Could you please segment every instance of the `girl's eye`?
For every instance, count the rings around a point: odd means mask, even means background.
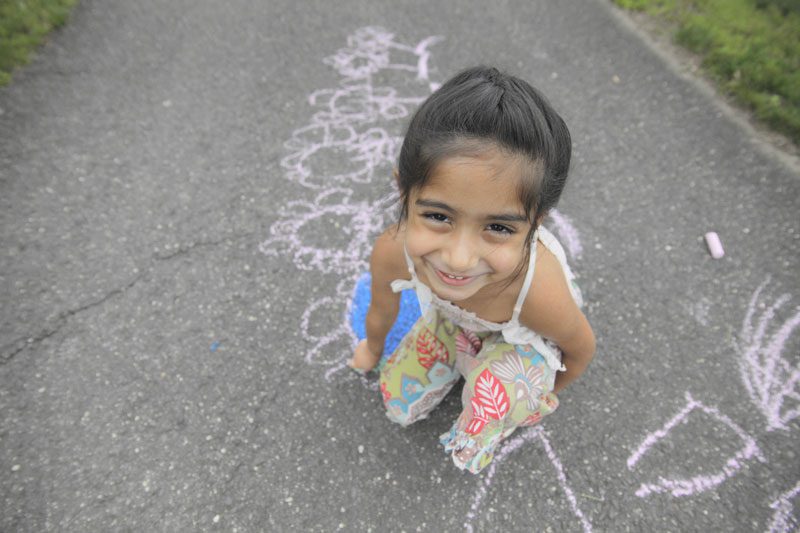
[[[438,222],[447,222],[449,218],[445,215],[441,213],[427,213],[423,214],[424,218]]]
[[[489,230],[493,232],[498,233],[510,235],[514,233],[514,230],[506,226],[499,224],[494,223],[488,226]]]

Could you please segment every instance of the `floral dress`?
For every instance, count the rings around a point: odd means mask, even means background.
[[[519,314],[532,281],[536,254],[536,245],[531,247],[530,264],[510,321],[500,324],[487,321],[438,297],[417,278],[412,261],[405,254],[412,280],[396,280],[391,284],[394,292],[413,288],[417,293],[422,315],[381,369],[380,386],[388,418],[404,426],[425,418],[442,400],[462,376],[466,379],[462,394],[463,411],[449,431],[439,438],[458,468],[477,474],[491,462],[497,445],[519,427],[534,425],[557,408],[558,400],[553,391],[556,370],[564,370],[557,346],[519,323]],[[578,305],[582,305],[582,299],[562,247],[551,233],[542,227],[534,235],[534,244],[538,239],[557,257],[563,268],[573,297]]]

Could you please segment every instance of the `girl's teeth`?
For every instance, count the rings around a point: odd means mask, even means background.
[[[454,276],[448,274],[447,276],[452,279],[455,279],[460,280],[464,279],[464,277]]]

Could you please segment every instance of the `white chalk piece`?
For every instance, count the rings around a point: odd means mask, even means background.
[[[716,232],[709,232],[705,234],[705,240],[712,257],[715,259],[718,259],[724,256],[724,250],[722,246],[721,240]]]

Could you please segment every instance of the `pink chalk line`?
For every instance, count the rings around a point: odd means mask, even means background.
[[[554,209],[550,212],[549,216],[553,222],[553,230],[557,232],[564,246],[568,251],[571,257],[578,260],[582,254],[583,248],[577,230],[571,222],[569,218]]]
[[[371,244],[370,239],[382,229],[385,223],[384,215],[380,210],[381,204],[373,205],[366,202],[350,202],[352,190],[342,188],[332,188],[318,194],[313,202],[299,200],[290,202],[279,210],[280,220],[274,223],[270,229],[271,238],[261,243],[260,249],[265,255],[290,257],[297,268],[304,270],[315,270],[325,273],[335,273],[346,274],[368,268],[367,259]],[[301,237],[301,232],[308,223],[323,222],[326,228],[338,228],[350,241],[344,250],[339,247],[323,248],[306,244]],[[342,224],[337,221],[337,217],[345,218]]]
[[[798,531],[798,520],[792,515],[793,507],[791,500],[800,494],[800,482],[798,482],[794,488],[780,495],[770,506],[775,512],[769,527],[769,533],[789,533]]]
[[[800,409],[796,408],[784,410],[784,402],[786,398],[796,401],[800,400],[800,392],[797,387],[800,380],[800,366],[792,364],[782,357],[785,345],[793,332],[800,324],[800,306],[795,308],[795,312],[771,337],[767,339],[767,329],[772,323],[778,310],[790,300],[790,294],[783,294],[761,314],[755,327],[753,323],[756,306],[763,309],[766,305],[758,300],[762,291],[769,282],[769,278],[757,288],[750,300],[740,336],[740,345],[736,347],[741,355],[739,363],[740,373],[749,397],[767,419],[767,432],[777,429],[789,430],[788,422],[800,416]]]
[[[420,41],[415,47],[396,42],[393,34],[380,27],[362,27],[347,39],[348,46],[338,50],[336,54],[324,59],[324,63],[333,66],[343,77],[355,80],[370,78],[372,74],[384,69],[402,70],[416,72],[418,79],[428,80],[428,68],[429,54],[428,47],[442,40],[442,37],[432,36]],[[405,63],[392,63],[390,55],[391,50],[398,52],[405,52],[417,57],[413,64]]]
[[[555,469],[560,485],[566,496],[575,515],[581,522],[584,532],[592,532],[592,525],[578,507],[577,500],[567,481],[563,466],[554,451],[542,426],[536,427],[524,430],[521,434],[506,442],[490,464],[485,476],[479,482],[478,488],[475,493],[464,526],[469,533],[473,532],[472,522],[478,514],[480,507],[499,465],[504,461],[507,456],[519,448],[525,443],[538,439],[544,447],[547,455]]]
[[[648,435],[633,454],[627,460],[628,469],[632,470],[641,457],[656,443],[667,436],[672,429],[678,424],[685,421],[690,413],[697,408],[701,410],[734,430],[744,443],[743,448],[732,457],[727,460],[721,471],[711,475],[699,475],[686,479],[667,479],[662,477],[655,483],[643,483],[636,492],[637,496],[644,497],[650,494],[668,492],[677,497],[688,496],[708,490],[718,485],[728,478],[736,474],[743,466],[744,462],[754,457],[765,463],[765,459],[755,440],[729,418],[721,413],[715,408],[709,407],[693,399],[689,392],[685,392],[687,406],[670,420],[659,430]]]
[[[341,340],[349,347],[354,346],[357,341],[356,337],[349,325],[348,311],[352,298],[348,287],[356,282],[358,275],[350,278],[346,278],[338,282],[334,296],[322,297],[311,302],[304,312],[301,318],[300,329],[302,337],[312,343],[314,347],[304,356],[307,363],[314,364],[329,365],[338,363],[342,361],[342,355],[334,352],[325,358],[326,348],[330,345]],[[335,315],[339,312],[342,316],[340,325],[320,336],[312,334],[313,314],[321,309],[325,316]],[[348,302],[343,310],[341,302]]]

